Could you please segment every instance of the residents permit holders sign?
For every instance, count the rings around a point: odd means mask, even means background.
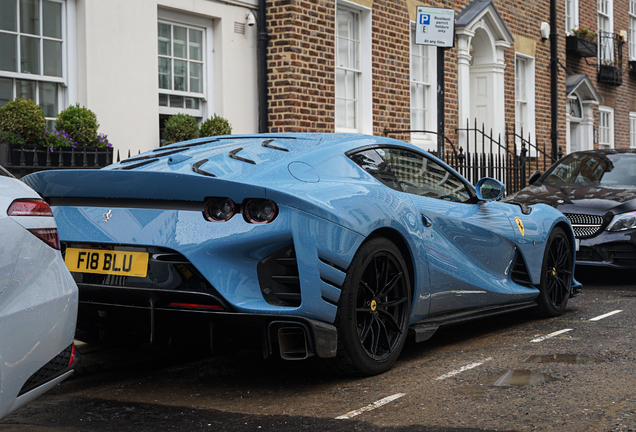
[[[454,41],[454,27],[455,11],[452,9],[446,9],[417,6],[417,18],[415,43],[423,45],[431,45],[443,48],[453,47]]]

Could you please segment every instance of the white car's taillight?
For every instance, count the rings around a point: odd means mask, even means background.
[[[39,217],[54,217],[50,207],[45,201],[38,199],[19,199],[12,202],[7,212],[8,216],[19,217],[30,217],[34,216]],[[33,228],[27,230],[55,249],[60,250],[60,243],[58,233],[56,228]]]

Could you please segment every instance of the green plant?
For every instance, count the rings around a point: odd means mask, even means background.
[[[176,114],[165,121],[165,133],[166,143],[172,143],[194,139],[199,137],[199,128],[196,119],[192,116],[185,114]]]
[[[585,27],[579,27],[581,28],[571,30],[572,33],[577,36],[588,40],[593,41],[596,39],[597,35],[596,33]]]
[[[70,106],[58,114],[56,122],[56,129],[59,131],[65,131],[78,145],[87,146],[95,146],[98,142],[97,130],[99,126],[95,114],[90,110],[84,107],[80,107],[79,103],[73,106]]]
[[[18,98],[10,101],[0,109],[0,130],[3,131],[4,140],[13,144],[22,144],[35,143],[43,134],[45,130],[45,117],[42,109],[31,100],[26,100],[23,98]]]
[[[214,116],[208,119],[201,125],[200,134],[201,137],[208,137],[222,135],[228,135],[232,133],[231,124],[224,118],[215,114]]]

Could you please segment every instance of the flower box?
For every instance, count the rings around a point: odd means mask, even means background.
[[[630,76],[635,77],[636,77],[636,60],[629,60],[628,63],[628,69]]]
[[[598,74],[597,79],[599,83],[602,83],[617,86],[622,85],[622,72],[620,68],[616,66],[612,65],[599,65],[598,70]]]
[[[598,49],[597,43],[576,35],[571,35],[566,37],[566,49],[567,53],[577,55],[581,57],[597,57],[597,53]]]
[[[112,147],[99,148],[86,146],[64,147],[52,150],[43,146],[35,144],[18,145],[5,143],[0,143],[0,164],[16,176],[20,177],[33,172],[51,169],[70,169],[101,168],[113,163],[113,151]]]

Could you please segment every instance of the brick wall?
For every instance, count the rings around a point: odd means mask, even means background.
[[[292,0],[276,0],[267,2],[268,30],[272,40],[268,43],[269,115],[270,132],[334,132],[334,123],[335,89],[334,85],[335,37],[334,27],[335,19],[335,2],[327,0],[310,1]]]
[[[335,60],[335,0],[273,0],[267,2],[268,14],[268,31],[272,38],[268,46],[269,98],[269,123],[271,132],[292,132],[305,131],[334,132],[335,94],[334,78]],[[373,134],[381,135],[385,129],[406,130],[410,129],[410,90],[409,41],[410,21],[409,10],[416,4],[462,10],[469,1],[442,1],[426,3],[409,0],[356,0],[372,9]],[[493,2],[513,36],[520,36],[535,47],[535,121],[536,141],[550,149],[551,108],[549,59],[550,55],[550,42],[540,40],[540,22],[549,22],[549,2],[542,0],[501,0]],[[615,140],[617,148],[629,145],[629,110],[636,110],[636,104],[629,95],[634,94],[636,79],[625,74],[622,87],[614,87],[596,83],[596,59],[588,59],[591,64],[565,53],[565,19],[563,2],[559,2],[557,26],[559,49],[558,87],[559,141],[561,148],[565,152],[566,74],[563,65],[576,72],[588,74],[603,97],[603,103],[615,109],[616,131]],[[457,48],[446,50],[445,75],[446,107],[445,111],[446,135],[452,140],[456,140],[457,117]],[[511,128],[515,121],[515,42],[505,53],[505,121]],[[580,25],[596,29],[596,0],[580,0],[579,15]],[[627,28],[627,0],[614,0],[614,32]],[[627,64],[627,46],[625,45],[624,68]],[[408,140],[407,134],[396,137]]]
[[[588,75],[594,84],[601,98],[601,105],[610,107],[614,109],[614,121],[615,129],[614,142],[616,148],[629,147],[629,128],[630,94],[634,94],[636,81],[626,73],[623,76],[623,83],[620,87],[597,82],[597,72],[598,58],[580,58],[575,55],[568,55],[566,66],[575,73],[584,73]],[[580,0],[579,7],[579,27],[586,27],[596,32],[598,31],[597,16],[597,1]],[[627,20],[628,2],[614,0],[614,32],[617,33],[621,30],[627,30]],[[623,70],[626,71],[628,56],[627,44],[623,44]],[[595,130],[597,130],[599,122],[598,107],[595,107]],[[595,145],[597,140],[595,136]]]

